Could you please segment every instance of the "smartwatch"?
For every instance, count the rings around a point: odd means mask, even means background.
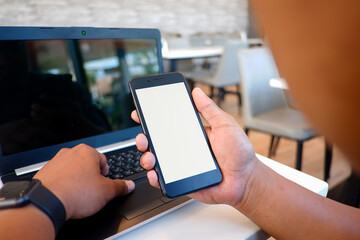
[[[20,207],[32,203],[46,214],[52,221],[54,225],[56,234],[58,233],[64,223],[66,219],[66,212],[64,206],[60,200],[49,190],[43,186],[39,180],[35,179],[31,181],[19,181],[6,183],[0,190],[0,209]]]

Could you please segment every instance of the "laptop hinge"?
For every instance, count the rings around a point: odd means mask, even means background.
[[[130,139],[130,140],[114,143],[109,145],[97,148],[95,149],[101,153],[104,153],[131,146],[134,146],[135,144],[135,139]],[[48,161],[43,161],[45,162],[42,162],[34,164],[24,167],[16,169],[15,170],[16,175],[19,176],[36,171],[40,170]]]
[[[19,176],[36,171],[40,170],[48,161],[43,161],[45,162],[42,162],[34,164],[24,167],[16,169],[15,170],[16,175]]]
[[[130,139],[125,141],[115,143],[107,145],[102,147],[97,148],[95,149],[101,153],[104,153],[116,150],[122,148],[128,147],[130,146],[134,146],[136,144],[135,137],[134,139]]]

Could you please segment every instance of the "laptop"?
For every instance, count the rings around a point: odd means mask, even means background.
[[[136,182],[136,190],[128,196],[115,198],[98,213],[85,219],[67,221],[57,237],[59,239],[100,239],[117,237],[188,203],[190,198],[167,199],[162,195],[161,191],[150,186],[146,177],[146,172],[139,164],[141,153],[136,149],[135,138],[141,131],[141,127],[130,119],[130,112],[135,109],[128,87],[129,80],[134,77],[163,73],[163,66],[161,52],[160,32],[154,29],[92,28],[84,27],[0,27],[0,174],[2,182],[31,179],[36,172],[62,148],[66,147],[70,148],[82,143],[88,144],[106,155],[110,168],[108,177],[112,179],[130,179]]]

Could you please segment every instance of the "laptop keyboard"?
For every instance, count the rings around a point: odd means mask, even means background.
[[[135,181],[146,178],[147,171],[141,167],[140,162],[140,158],[142,154],[135,146],[126,148],[117,150],[111,152],[105,153],[109,167],[109,172],[106,177],[113,179],[120,179],[131,180]],[[37,172],[33,172],[18,176],[17,179],[9,179],[12,180],[31,180],[36,173]]]
[[[109,172],[106,177],[113,179],[123,179],[136,181],[137,180],[146,177],[147,173],[145,169],[141,167],[140,162],[140,158],[142,154],[135,146],[107,153],[105,153],[109,167]]]

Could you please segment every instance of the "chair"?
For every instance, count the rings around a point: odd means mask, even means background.
[[[270,78],[279,78],[279,74],[274,60],[269,50],[263,47],[255,48],[243,49],[238,52],[239,69],[241,74],[243,103],[242,108],[245,131],[247,133],[251,130],[255,130],[267,133],[272,135],[272,139],[269,151],[269,156],[274,153],[275,149],[280,137],[291,139],[297,141],[296,169],[301,170],[302,155],[303,143],[308,140],[316,136],[317,134],[302,114],[301,112],[288,106],[283,89],[274,88],[269,85]],[[326,143],[325,158],[325,181],[329,178],[331,159],[331,146]],[[274,140],[277,141],[274,146]]]
[[[237,95],[239,99],[239,103],[241,106],[240,83],[240,76],[237,61],[237,52],[240,48],[244,48],[248,47],[248,44],[239,40],[228,40],[226,43],[223,54],[220,59],[219,63],[214,71],[202,71],[184,75],[189,80],[191,89],[195,83],[203,83],[209,85],[211,88],[211,93],[210,97],[217,97],[218,103],[224,98],[225,94],[231,93]],[[232,85],[236,85],[237,89],[235,92],[226,90],[225,87]],[[218,90],[216,94],[214,94],[214,89]]]

